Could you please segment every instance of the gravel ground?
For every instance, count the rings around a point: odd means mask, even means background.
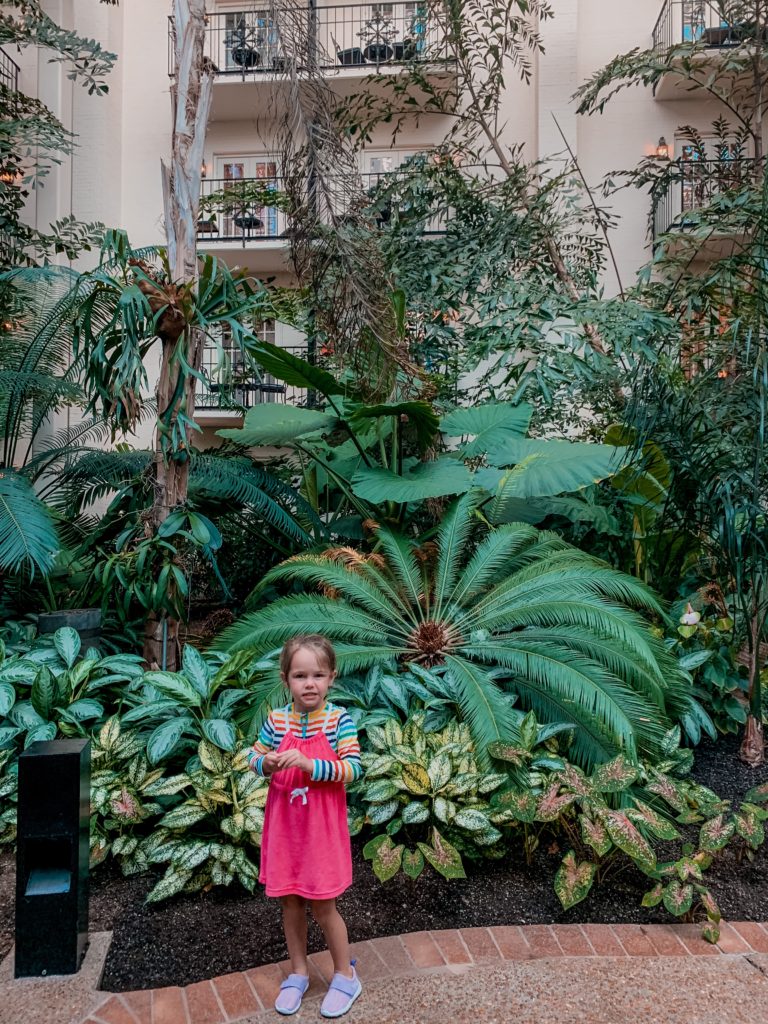
[[[114,931],[101,988],[117,991],[185,984],[283,959],[286,955],[277,901],[265,899],[261,892],[252,895],[237,887],[180,897],[159,905],[145,905],[144,897],[154,883],[155,875],[124,880],[110,864],[95,870],[91,881],[90,930]],[[382,886],[362,857],[359,844],[354,845],[354,886],[338,900],[352,941],[425,929],[560,922],[640,922],[669,920],[665,910],[640,908],[640,898],[651,885],[643,875],[631,868],[598,885],[586,901],[563,913],[551,884],[564,850],[555,843],[539,850],[530,868],[519,856],[468,865],[468,879],[448,882],[429,869],[415,883],[401,876]],[[768,850],[762,848],[751,863],[729,852],[709,870],[710,886],[727,919],[768,921]],[[696,752],[695,778],[725,797],[738,800],[748,788],[768,778],[768,765],[756,771],[738,762],[736,738],[724,738],[716,745],[702,745]],[[13,860],[6,854],[0,860],[0,906],[10,910],[13,904]],[[0,957],[12,942],[12,913],[0,919]],[[323,948],[322,936],[313,924],[309,935],[310,952]]]

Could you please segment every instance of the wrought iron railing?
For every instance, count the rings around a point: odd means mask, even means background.
[[[254,177],[236,179],[204,178],[201,183],[201,193],[202,211],[198,220],[198,240],[203,241],[236,241],[244,243],[278,239],[286,233],[287,218],[280,206],[278,195],[281,191],[281,180],[277,177]],[[276,205],[271,205],[247,199],[247,185],[257,186],[263,193],[276,192]],[[223,204],[206,209],[206,204],[213,194],[226,195],[229,190],[234,198]],[[239,195],[243,201],[238,202]]]
[[[708,0],[665,0],[653,32],[653,44],[655,49],[661,50],[683,43],[701,43],[711,48],[733,47],[756,37],[759,31],[765,35],[762,25],[758,31],[755,21],[749,19],[743,0],[712,2]]]
[[[671,162],[668,171],[668,184],[656,205],[653,216],[653,232],[654,238],[670,230],[683,230],[694,221],[690,214],[705,207],[718,195],[755,183],[760,170],[759,162],[751,158],[726,158],[719,160],[680,160]]]
[[[201,212],[198,221],[197,237],[200,243],[237,242],[243,245],[284,238],[290,233],[290,221],[284,210],[283,183],[279,176],[232,179],[204,178],[201,184]],[[450,210],[442,209],[424,215],[397,185],[403,180],[402,174],[395,172],[367,172],[360,175],[364,195],[369,198],[371,219],[381,228],[418,216],[422,225],[422,233],[428,235],[444,233],[450,218]],[[331,222],[332,215],[343,219],[350,197],[350,190],[340,178],[336,192],[332,186],[321,198],[320,220]],[[275,194],[275,205],[264,204],[261,197],[272,190]],[[248,200],[251,185],[260,197],[255,200]],[[211,200],[215,195],[219,201]]]
[[[361,67],[374,70],[380,66],[418,61],[443,62],[451,59],[447,39],[433,12],[421,0],[397,0],[389,3],[344,4],[323,6],[313,4],[291,11],[283,27],[281,17],[271,11],[268,4],[237,11],[208,14],[206,22],[205,56],[212,62],[218,76],[249,78],[284,73],[294,66],[298,71],[308,67],[331,70],[346,67]],[[169,74],[174,75],[173,22],[169,18]]]
[[[0,83],[7,89],[13,92],[18,92],[20,69],[18,65],[3,48],[0,48]]]
[[[198,386],[195,397],[195,409],[208,409],[242,411],[264,403],[278,403],[299,406],[306,405],[308,392],[303,389],[278,381],[270,374],[246,362],[240,352],[234,349],[225,349],[226,359],[224,367],[219,367],[219,350],[214,347],[204,349],[201,371],[207,384]],[[307,358],[307,346],[284,346],[285,350],[303,359]]]

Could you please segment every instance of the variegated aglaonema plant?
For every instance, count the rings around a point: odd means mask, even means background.
[[[381,726],[368,726],[367,735],[373,750],[362,755],[365,777],[352,791],[356,803],[350,810],[350,827],[354,835],[366,825],[385,828],[363,848],[379,880],[387,881],[401,870],[413,880],[421,874],[426,862],[447,878],[465,877],[462,854],[495,858],[503,856],[506,848],[503,834],[496,826],[497,813],[491,804],[491,794],[510,783],[509,771],[483,770],[477,765],[468,725],[455,721],[440,731],[424,731],[424,712],[413,715],[402,727],[396,719],[389,719]],[[546,726],[544,736],[530,713],[521,726],[522,741],[532,748],[537,741],[543,743],[551,731]],[[558,767],[564,763],[542,747],[535,760],[539,767]],[[524,757],[533,757],[529,750],[521,747]]]
[[[565,856],[554,880],[555,890],[564,909],[568,909],[587,897],[594,882],[623,854],[656,884],[641,900],[644,908],[662,904],[674,916],[691,918],[699,906],[708,919],[702,935],[713,943],[719,938],[720,911],[704,880],[704,872],[731,840],[740,838],[749,857],[765,841],[763,821],[768,817],[768,783],[751,789],[737,810],[710,790],[688,778],[675,777],[690,772],[692,751],[679,749],[680,731],[672,729],[665,738],[666,760],[655,765],[633,764],[622,756],[600,766],[589,776],[569,762],[560,770],[544,773],[531,788],[499,790],[490,798],[496,824],[525,822],[529,827],[556,825],[565,832],[572,846]],[[682,838],[675,822],[683,826],[700,826],[696,843],[684,842],[680,858],[660,863],[653,845],[654,840],[668,841]],[[520,752],[497,745],[493,755],[517,764]]]

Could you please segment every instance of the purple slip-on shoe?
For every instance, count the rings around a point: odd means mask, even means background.
[[[322,1003],[320,1012],[323,1017],[330,1018],[340,1017],[347,1013],[362,991],[362,986],[357,975],[353,961],[353,977],[350,979],[339,973],[335,973],[327,993]]]
[[[309,976],[298,974],[291,974],[282,982],[278,996],[275,1002],[275,1008],[281,1015],[293,1015],[299,1010],[303,997],[309,986]]]

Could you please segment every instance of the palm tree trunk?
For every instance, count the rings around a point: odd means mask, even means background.
[[[212,92],[213,73],[204,55],[205,27],[205,0],[174,0],[174,43],[176,76],[171,89],[173,117],[171,164],[161,163],[169,265],[174,283],[191,282],[197,278],[196,240],[202,159]],[[174,356],[181,345],[185,362],[195,370],[201,366],[203,340],[200,332],[188,326],[179,339],[163,339],[161,367],[156,392],[158,422],[154,448],[154,498],[151,523],[155,533],[174,508],[184,503],[187,497],[190,438],[185,428],[182,441],[171,450],[165,441],[168,429],[172,429],[181,411],[191,420],[194,410],[194,376],[187,376],[179,395],[181,364]],[[165,665],[172,671],[178,660],[178,620],[152,612],[145,623],[144,657],[149,665]]]
[[[760,677],[761,661],[761,636],[759,608],[755,597],[755,608],[750,625],[749,676],[749,713],[739,754],[740,759],[752,767],[757,767],[765,763],[765,747],[762,717],[762,686]]]

